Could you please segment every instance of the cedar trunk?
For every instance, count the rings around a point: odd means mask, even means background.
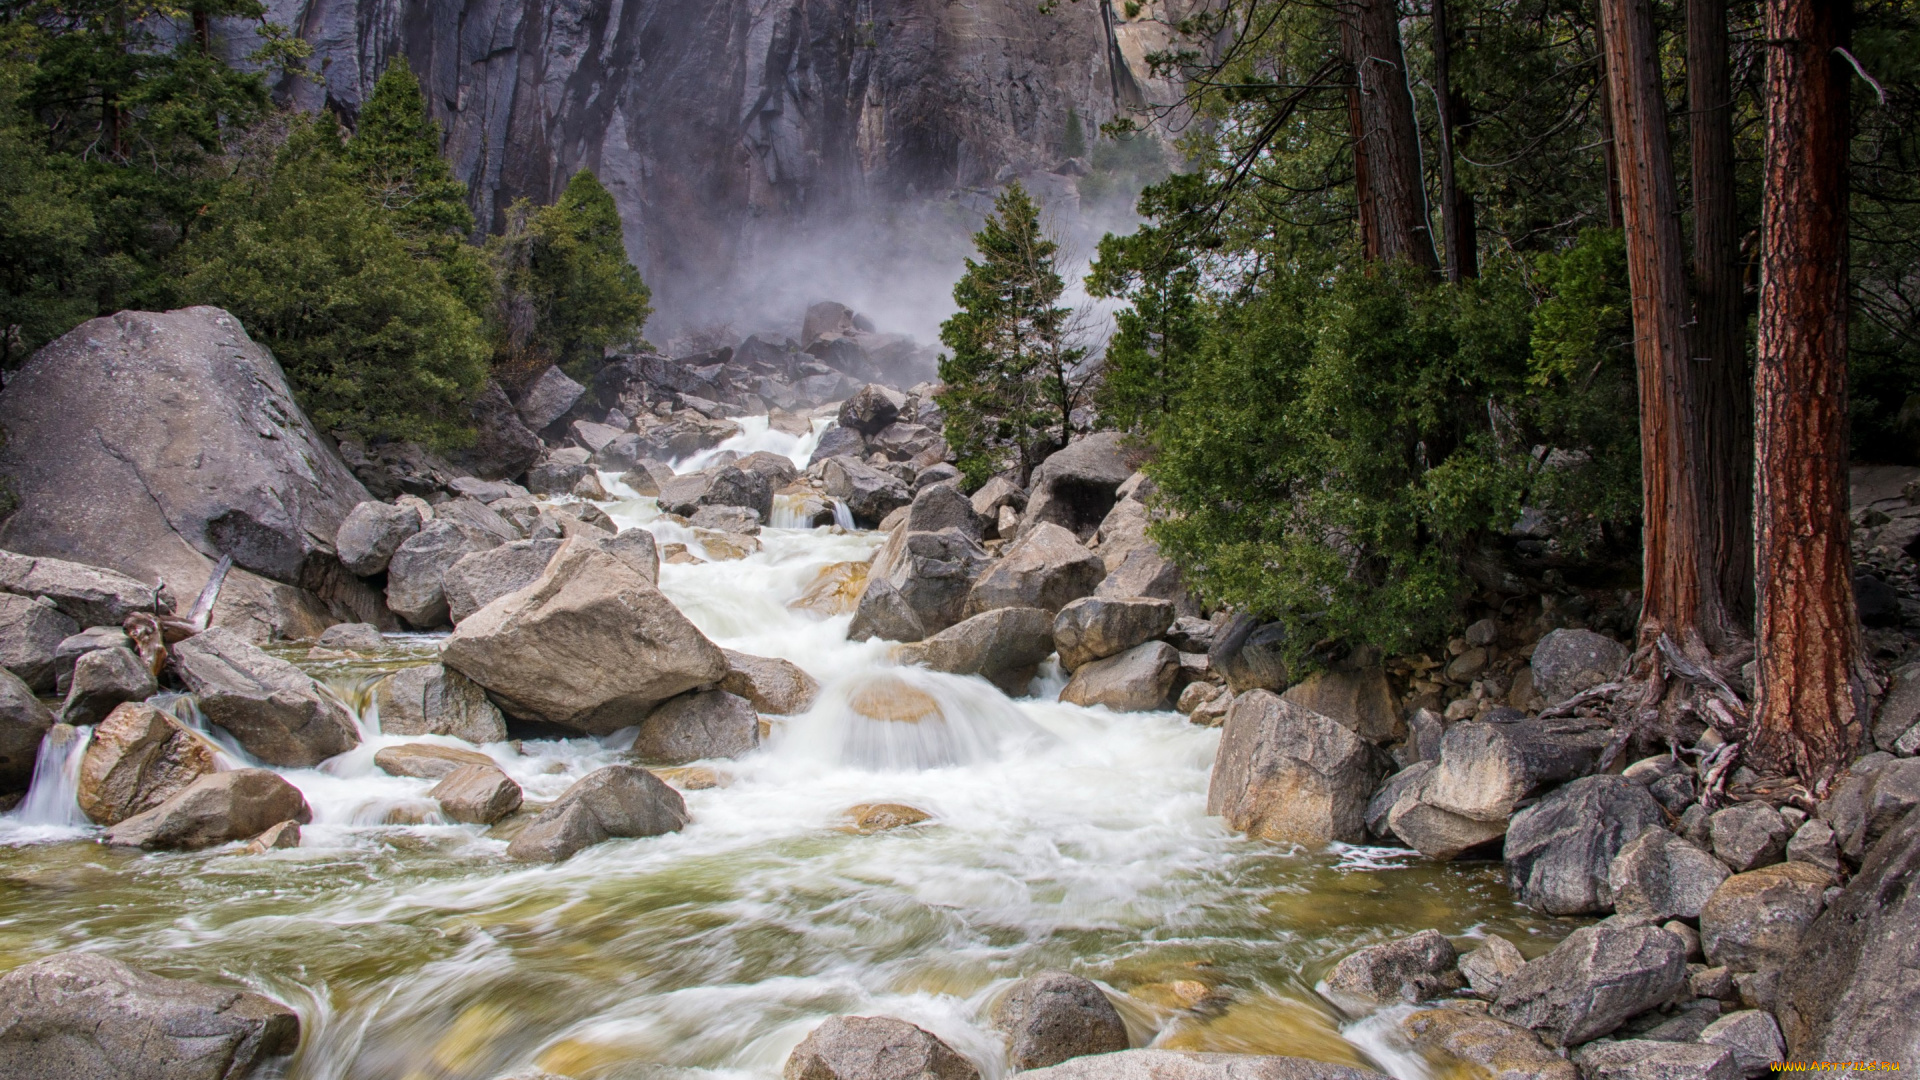
[[[1364,224],[1368,218],[1368,203],[1378,241],[1378,258],[1385,262],[1403,258],[1429,270],[1438,268],[1428,222],[1420,166],[1418,139],[1394,0],[1350,0],[1343,10],[1342,42],[1347,61],[1354,69],[1357,94],[1350,98],[1357,159],[1364,162],[1363,181],[1356,177]]]
[[[1848,194],[1849,74],[1836,50],[1845,46],[1849,7],[1839,0],[1766,0],[1768,57],[1761,283],[1756,384],[1756,531],[1759,620],[1759,675],[1751,758],[1763,768],[1794,773],[1817,787],[1853,758],[1863,738],[1866,675],[1851,579],[1846,461],[1847,437]]]
[[[1727,624],[1704,526],[1698,399],[1689,343],[1690,304],[1683,269],[1683,254],[1650,0],[1602,0],[1601,11],[1631,290],[1642,441],[1644,597],[1640,628],[1641,645],[1651,645],[1663,634],[1697,658],[1723,651],[1727,642]]]
[[[1740,626],[1750,625],[1754,602],[1752,512],[1752,389],[1745,348],[1741,273],[1738,251],[1726,0],[1687,0],[1687,67],[1694,216],[1694,350],[1699,376],[1709,534],[1720,591],[1731,619]]]
[[[1471,196],[1457,186],[1455,171],[1455,141],[1464,108],[1450,87],[1451,40],[1445,0],[1432,0],[1433,87],[1436,101],[1440,138],[1440,170],[1442,227],[1445,253],[1445,272],[1448,280],[1457,283],[1463,279],[1477,276],[1477,243]]]

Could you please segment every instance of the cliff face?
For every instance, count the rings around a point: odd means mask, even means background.
[[[270,16],[311,41],[323,83],[291,83],[285,91],[301,104],[353,114],[390,58],[404,57],[420,77],[481,221],[495,223],[513,199],[551,200],[577,168],[595,169],[621,207],[630,251],[668,314],[729,288],[736,268],[810,227],[925,207],[1016,173],[1040,176],[1059,163],[1070,109],[1077,110],[1087,130],[1154,95],[1142,58],[1153,33],[1151,4],[1131,21],[1107,0],[1063,1],[1045,15],[1029,0],[274,0]]]

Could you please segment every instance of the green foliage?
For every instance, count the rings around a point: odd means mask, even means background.
[[[503,365],[527,373],[547,363],[557,363],[576,378],[589,379],[600,364],[606,347],[636,342],[650,313],[650,292],[627,257],[619,217],[611,196],[590,171],[575,173],[557,203],[537,210],[522,202],[510,210],[508,232],[492,241],[490,249],[500,280],[498,327]]]
[[[980,261],[970,259],[952,294],[959,310],[941,326],[941,339],[952,352],[941,357],[939,371],[947,389],[938,397],[946,418],[945,433],[967,485],[975,488],[1003,469],[1016,469],[1023,483],[1037,462],[1067,442],[1084,390],[1083,349],[1074,344],[1070,310],[1057,305],[1065,286],[1053,263],[1059,246],[1043,230],[1038,206],[1017,182],[1005,188],[974,240]]]
[[[483,324],[431,262],[423,263],[396,230],[384,208],[368,200],[361,176],[344,158],[338,127],[328,113],[298,123],[263,175],[238,182],[212,224],[182,252],[182,292],[194,302],[217,304],[234,313],[255,337],[272,348],[319,427],[368,437],[413,439],[446,449],[471,439],[465,406],[486,378],[488,350]]]
[[[20,85],[29,69],[17,55],[24,27],[6,26],[0,32],[0,138],[0,368],[16,368],[34,349],[94,314],[93,287],[101,267],[88,254],[96,228],[93,209],[69,170],[62,169],[47,151],[32,119],[19,108]]]
[[[342,158],[349,169],[366,187],[369,200],[387,212],[397,228],[407,235],[426,237],[465,234],[473,228],[474,218],[466,202],[466,185],[455,179],[441,152],[441,131],[428,114],[417,80],[404,61],[390,63],[361,109],[356,127]]]
[[[1116,313],[1116,327],[1107,344],[1097,401],[1103,423],[1125,430],[1143,430],[1165,414],[1186,387],[1203,324],[1197,256],[1181,224],[1185,214],[1205,192],[1199,177],[1179,176],[1149,193],[1140,206],[1148,220],[1165,220],[1170,224],[1147,224],[1127,236],[1107,235],[1101,242],[1087,282],[1088,292],[1095,297],[1126,300],[1127,306]]]

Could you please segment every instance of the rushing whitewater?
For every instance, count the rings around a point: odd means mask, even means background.
[[[305,1080],[489,1080],[543,1071],[563,1077],[777,1076],[789,1051],[827,1015],[893,1015],[934,1031],[995,1079],[1007,1072],[1005,1043],[986,1023],[995,994],[1012,980],[1045,969],[1074,970],[1114,990],[1137,1045],[1279,1053],[1378,1067],[1412,1080],[1425,1066],[1392,1044],[1390,1023],[1342,1020],[1311,989],[1328,964],[1354,947],[1423,928],[1554,940],[1566,929],[1509,903],[1496,864],[1427,865],[1381,849],[1294,852],[1231,836],[1203,807],[1217,735],[1172,713],[1116,714],[1055,703],[1062,677],[1048,664],[1027,697],[1012,701],[983,680],[896,666],[887,643],[846,641],[847,616],[825,619],[787,607],[826,565],[869,558],[884,536],[837,527],[801,530],[778,508],[757,552],[741,560],[662,566],[660,588],[720,646],[794,661],[823,685],[810,713],[774,719],[762,748],[742,760],[709,762],[718,786],[684,792],[692,822],[680,834],[599,844],[554,867],[511,864],[493,830],[444,823],[424,781],[387,775],[372,764],[381,746],[452,738],[382,736],[366,691],[382,673],[432,659],[439,643],[429,635],[391,635],[379,661],[307,661],[304,647],[284,651],[356,708],[366,741],[318,768],[281,770],[314,809],[300,847],[251,856],[238,846],[192,854],[142,853],[100,846],[73,799],[86,732],[64,742],[48,737],[28,800],[0,823],[0,953],[9,966],[64,949],[98,949],[162,974],[247,985],[297,1008],[305,1035],[287,1075]],[[595,768],[623,760],[632,731],[600,739],[503,742],[482,748],[540,804]],[[612,519],[701,553],[699,538],[607,475]],[[751,418],[722,450],[783,452],[803,466],[817,439],[784,435]],[[869,836],[850,828],[849,808],[879,802],[913,805],[931,821]],[[160,703],[216,741],[233,764],[255,764],[180,695]],[[873,718],[862,694],[914,701],[915,723]]]

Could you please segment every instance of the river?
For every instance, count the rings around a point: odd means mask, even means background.
[[[678,835],[603,843],[553,867],[507,862],[498,829],[440,823],[428,781],[388,776],[372,764],[379,746],[446,739],[380,736],[365,690],[380,673],[433,659],[436,637],[394,634],[376,660],[308,660],[304,645],[281,650],[357,708],[364,745],[315,769],[279,770],[306,795],[315,815],[298,848],[251,856],[237,845],[198,853],[146,853],[103,847],[72,801],[73,748],[48,747],[28,802],[0,821],[0,969],[68,949],[99,950],[160,974],[247,986],[299,1010],[304,1038],[285,1075],[302,1080],[492,1080],[544,1071],[568,1078],[777,1077],[788,1052],[824,1017],[845,1013],[902,1017],[940,1035],[995,1080],[1007,1073],[1005,1042],[986,1024],[994,996],[1017,977],[1053,968],[1101,981],[1120,1005],[1136,1045],[1289,1054],[1385,1069],[1403,1080],[1426,1080],[1430,1066],[1397,1048],[1388,1014],[1341,1017],[1312,989],[1327,967],[1351,949],[1432,926],[1457,940],[1496,931],[1536,956],[1571,928],[1511,903],[1498,862],[1435,864],[1398,849],[1340,847],[1315,853],[1236,838],[1203,809],[1218,734],[1172,713],[1116,714],[1055,703],[1063,677],[1044,667],[1029,696],[1011,701],[983,680],[895,667],[886,644],[846,642],[847,615],[825,618],[786,607],[829,564],[868,558],[882,533],[765,528],[760,551],[740,560],[662,566],[660,587],[709,638],[730,649],[793,660],[823,684],[809,714],[776,720],[763,747],[743,760],[710,763],[724,784],[684,793],[692,822]],[[595,768],[621,760],[631,736],[508,742],[482,748],[540,804]],[[903,679],[939,702],[940,720],[908,726],[865,720],[847,706],[863,685]],[[662,542],[698,542],[607,474],[608,512],[620,526],[650,528]],[[929,823],[867,835],[847,825],[852,805],[903,802],[931,814]],[[773,432],[752,419],[724,449],[785,452],[803,467],[816,439]]]

